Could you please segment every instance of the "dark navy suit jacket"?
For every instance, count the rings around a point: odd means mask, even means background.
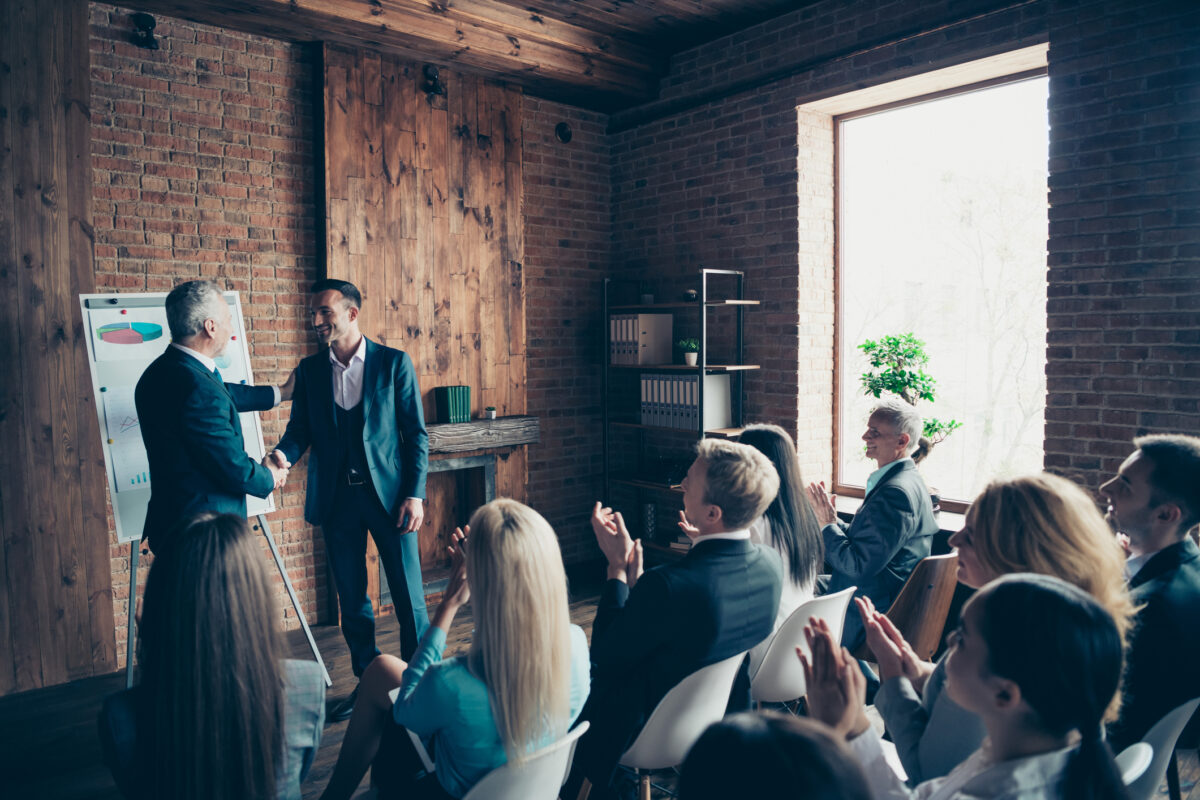
[[[831,570],[831,579],[826,593],[830,594],[852,586],[858,586],[855,596],[868,596],[882,613],[888,609],[918,562],[929,555],[933,534],[939,530],[928,489],[912,460],[902,460],[886,472],[866,497],[849,525],[839,521],[824,526],[825,559]],[[864,637],[860,616],[852,605],[845,621],[842,643],[852,651],[862,644]]]
[[[1109,727],[1108,740],[1115,753],[1141,740],[1153,725],[1169,711],[1200,694],[1200,685],[1190,677],[1200,657],[1200,550],[1189,536],[1154,554],[1130,580],[1130,591],[1135,604],[1143,606],[1138,614],[1128,650],[1120,720]]]
[[[372,482],[383,506],[393,517],[407,497],[424,498],[428,457],[428,444],[418,383],[412,361],[406,353],[366,340],[363,377],[364,445]],[[310,446],[305,520],[319,526],[331,514],[340,453],[329,350],[323,347],[319,352],[302,360],[297,370],[290,420],[278,447],[294,465]]]
[[[593,728],[582,738],[576,760],[594,785],[604,785],[617,761],[663,696],[686,676],[703,667],[749,650],[771,635],[781,593],[782,565],[777,551],[742,540],[700,540],[681,561],[646,571],[631,591],[625,582],[610,579],[604,586],[594,622],[591,645],[593,668],[592,692],[580,718],[589,720]]]
[[[135,389],[135,400],[150,470],[151,494],[143,535],[156,553],[173,525],[200,512],[230,513],[246,517],[246,494],[267,498],[275,483],[269,470],[246,455],[238,412],[271,409],[275,396],[271,386],[249,386],[222,382],[197,359],[175,347],[169,347],[144,372]]]

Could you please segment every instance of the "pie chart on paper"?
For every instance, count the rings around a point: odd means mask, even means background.
[[[104,325],[96,329],[97,334],[102,341],[112,344],[121,345],[137,345],[160,338],[164,332],[160,324],[142,322],[132,322],[130,323],[112,323]]]

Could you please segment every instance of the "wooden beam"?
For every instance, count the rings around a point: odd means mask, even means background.
[[[589,96],[601,106],[652,99],[667,63],[663,54],[570,24],[487,0],[454,0],[446,2],[421,2],[417,0],[248,0],[236,3],[225,0],[131,0],[128,7],[291,41],[326,41],[400,55],[408,59],[438,63],[504,80],[550,97]]]
[[[465,423],[439,424],[427,425],[430,454],[442,454],[491,449],[536,443],[540,441],[540,423],[538,417],[521,415],[498,418],[494,420],[477,420]]]

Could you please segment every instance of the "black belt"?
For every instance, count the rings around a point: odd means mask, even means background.
[[[367,476],[360,472],[355,468],[349,468],[345,474],[348,485],[355,486],[364,485],[367,481]]]

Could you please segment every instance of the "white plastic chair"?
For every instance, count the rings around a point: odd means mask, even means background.
[[[682,763],[687,753],[706,728],[723,717],[738,669],[746,654],[740,654],[702,668],[686,677],[666,694],[653,711],[637,738],[620,759],[620,765],[635,770],[639,780],[639,797],[643,800],[650,800],[650,771],[674,767]]]
[[[534,753],[522,764],[517,766],[505,764],[488,773],[464,796],[463,800],[558,800],[560,789],[567,779],[577,742],[590,726],[585,720],[553,744]]]
[[[772,638],[758,669],[751,679],[751,696],[756,703],[784,703],[805,696],[806,688],[802,666],[794,651],[799,646],[806,656],[812,657],[804,633],[804,627],[814,618],[822,619],[828,624],[835,641],[840,641],[849,604],[857,587],[850,587],[834,594],[818,597],[801,604],[782,624]]]
[[[1153,748],[1144,742],[1137,742],[1128,747],[1115,757],[1115,763],[1126,787],[1130,785],[1144,774],[1152,762],[1154,753]]]
[[[1149,800],[1157,796],[1157,791],[1174,759],[1175,744],[1187,723],[1200,704],[1200,697],[1188,701],[1168,713],[1148,731],[1142,741],[1150,746],[1153,751],[1152,762],[1142,775],[1127,787],[1131,800]]]

